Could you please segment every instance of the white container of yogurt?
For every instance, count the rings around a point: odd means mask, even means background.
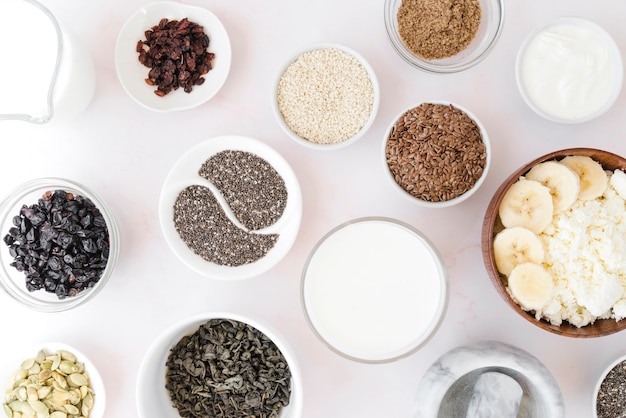
[[[9,16],[0,27],[0,48],[5,56],[11,57],[10,63],[0,66],[0,120],[20,120],[39,124],[71,120],[88,106],[94,94],[96,83],[95,69],[89,52],[79,39],[69,32],[49,10],[36,0],[1,0],[0,5],[0,16]],[[17,35],[20,39],[19,43],[15,41]]]
[[[428,341],[439,327],[447,307],[448,294],[447,274],[440,255],[432,243],[421,233],[407,224],[388,218],[372,217],[353,220],[338,226],[326,234],[316,245],[308,259],[303,272],[301,288],[301,297],[306,317],[313,331],[330,349],[347,358],[366,363],[384,363],[404,357],[416,351]]]
[[[516,80],[521,95],[530,108],[545,119],[556,122],[572,124],[585,122],[604,114],[613,104],[621,92],[623,77],[623,65],[619,48],[609,33],[597,24],[586,19],[574,17],[562,17],[550,21],[533,31],[524,41],[518,53],[516,63]]]

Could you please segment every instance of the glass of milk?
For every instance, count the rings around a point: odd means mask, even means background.
[[[0,66],[0,120],[19,120],[41,124],[52,121],[69,120],[84,110],[91,101],[95,90],[95,69],[90,55],[77,39],[68,32],[49,10],[35,0],[1,0],[0,5],[0,16],[6,17],[0,27],[0,46],[4,56],[12,58],[7,65]]]
[[[347,358],[366,363],[384,363],[404,357],[414,352],[426,343],[439,327],[447,307],[448,295],[447,274],[440,255],[432,243],[421,233],[409,225],[392,219],[379,217],[370,217],[353,220],[340,225],[329,232],[316,244],[305,265],[301,285],[301,298],[307,320],[313,331],[330,349]]]

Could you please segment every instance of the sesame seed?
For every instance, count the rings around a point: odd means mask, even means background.
[[[365,67],[353,55],[335,48],[322,48],[303,53],[285,70],[279,82],[277,96],[279,110],[287,126],[299,136],[309,141],[320,144],[332,144],[342,142],[357,134],[366,124],[373,110],[374,94],[372,82]]]

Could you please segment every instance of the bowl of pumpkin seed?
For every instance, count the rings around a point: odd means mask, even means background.
[[[95,366],[84,354],[74,347],[59,342],[48,342],[28,350],[18,349],[13,353],[3,356],[3,361],[0,367],[0,376],[4,391],[2,406],[5,416],[10,418],[27,417],[70,418],[86,417],[91,418],[103,418],[106,400],[105,389],[101,376]]]

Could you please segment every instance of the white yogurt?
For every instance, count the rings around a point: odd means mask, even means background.
[[[559,18],[529,36],[519,53],[517,61],[517,82],[523,97],[537,113],[550,120],[567,123],[575,123],[587,121],[605,112],[613,104],[620,92],[622,83],[622,63],[619,49],[609,34],[596,24],[584,19],[576,18]]]
[[[340,226],[326,236],[314,251],[305,270],[303,281],[303,302],[308,319],[316,332],[331,348],[343,355],[353,359],[370,362],[379,362],[391,360],[407,354],[422,344],[434,333],[442,318],[447,302],[447,283],[445,271],[436,250],[422,235],[408,226],[383,218],[366,218]]]

